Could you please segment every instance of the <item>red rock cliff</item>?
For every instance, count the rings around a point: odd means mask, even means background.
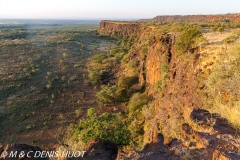
[[[139,33],[140,29],[140,23],[136,22],[119,22],[105,21],[101,21],[99,26],[99,30],[98,30],[101,35],[109,36],[114,37],[118,36],[125,37],[131,35],[135,33]]]

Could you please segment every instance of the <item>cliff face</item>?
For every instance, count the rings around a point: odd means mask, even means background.
[[[101,21],[98,30],[101,35],[109,36],[114,37],[120,36],[121,37],[125,37],[137,33],[135,34],[139,33],[140,29],[140,24],[136,22],[137,23],[121,22],[117,22],[105,21]]]
[[[181,96],[183,96],[178,93],[183,91],[185,95],[187,91],[183,89],[184,84],[185,69],[188,67],[187,64],[177,61],[175,51],[173,44],[174,36],[166,34],[159,36],[154,36],[148,39],[151,33],[151,29],[146,29],[140,31],[139,25],[133,24],[124,24],[112,22],[104,21],[100,23],[99,30],[100,34],[109,36],[114,37],[121,35],[124,37],[130,36],[130,33],[138,31],[140,37],[138,43],[140,44],[144,41],[149,40],[148,53],[144,57],[140,55],[141,49],[141,45],[136,46],[130,54],[130,59],[139,63],[138,72],[140,84],[146,83],[146,90],[149,96],[152,97],[151,107],[148,107],[156,112],[160,114],[149,115],[149,117],[145,117],[146,119],[146,123],[148,123],[152,126],[150,130],[145,131],[144,139],[145,143],[151,143],[157,141],[158,130],[164,130],[164,125],[159,127],[158,121],[167,121],[168,117],[174,113],[171,109],[175,108],[174,104],[182,107],[188,105],[185,103],[191,103],[191,101],[184,103]],[[168,67],[168,71],[170,76],[166,80],[166,86],[164,90],[159,90],[158,85],[159,82],[163,77],[165,73],[161,69],[161,64],[164,64]],[[180,91],[175,91],[173,96],[171,93],[175,89]],[[170,130],[166,130],[166,132],[170,132]],[[134,30],[133,27],[138,27]],[[160,116],[164,114],[166,116]]]
[[[165,63],[169,65],[170,64],[173,57],[175,57],[175,53],[172,47],[172,38],[174,38],[170,35],[163,35],[157,38],[159,39],[157,41],[155,36],[153,42],[149,47],[148,54],[146,60],[145,68],[147,72],[146,73],[146,77],[147,89],[149,93],[149,94],[153,94],[154,88],[156,88],[156,85],[157,83],[163,75],[163,73],[161,73],[161,63]],[[164,54],[167,54],[167,59],[164,59]]]
[[[151,125],[151,129],[145,131],[145,143],[156,143],[159,130],[164,136],[167,144],[168,138],[172,138],[178,135],[174,135],[170,133],[176,133],[180,134],[180,126],[177,125],[179,121],[184,121],[186,122],[190,120],[190,115],[193,110],[202,106],[202,101],[196,93],[196,91],[198,88],[198,72],[195,73],[197,66],[197,61],[194,54],[190,59],[182,58],[177,58],[176,52],[174,46],[174,36],[170,35],[164,35],[155,39],[160,39],[154,41],[149,47],[145,65],[146,77],[146,88],[148,93],[153,99],[150,106],[154,107],[155,115],[150,115],[146,117],[146,123]],[[161,69],[164,63],[168,69]],[[170,75],[166,78],[164,78],[166,73]],[[164,87],[159,86],[164,83]],[[164,58],[165,54],[167,57]]]
[[[203,83],[199,80],[202,74],[200,59],[200,54],[188,54],[187,56],[181,57],[177,56],[174,46],[174,36],[167,34],[153,36],[149,39],[148,52],[145,57],[141,56],[139,46],[141,46],[142,40],[146,39],[150,33],[146,34],[146,29],[141,31],[138,24],[129,25],[129,32],[127,26],[118,25],[118,23],[111,22],[111,23],[102,22],[100,27],[101,33],[105,35],[114,36],[116,32],[120,35],[126,36],[133,32],[138,31],[140,37],[138,43],[137,48],[132,53],[132,58],[139,62],[139,83],[146,82],[146,90],[149,96],[152,97],[152,101],[148,104],[148,108],[145,115],[145,125],[147,129],[144,129],[144,142],[146,145],[146,150],[151,151],[158,150],[163,147],[165,150],[177,150],[176,148],[192,147],[193,154],[197,154],[193,159],[199,159],[197,151],[201,151],[203,154],[203,159],[217,159],[222,156],[229,158],[225,153],[230,152],[236,152],[236,148],[235,144],[230,143],[231,139],[235,143],[240,145],[240,140],[236,140],[234,137],[235,131],[224,119],[211,115],[208,111],[200,109],[203,105],[203,101],[197,92],[203,89]],[[213,132],[204,132],[194,129],[194,121],[201,121],[201,127],[205,127],[206,130],[213,129]],[[229,136],[228,139],[222,139],[223,134]],[[162,133],[164,138],[158,140]],[[136,29],[131,28],[136,25]],[[172,138],[177,138],[180,140],[175,140]],[[123,31],[121,34],[121,27]],[[223,146],[224,143],[228,144]],[[160,140],[162,144],[160,146]]]
[[[234,22],[232,23],[240,22],[240,14],[228,14],[224,15],[190,15],[182,16],[178,15],[168,16],[157,16],[151,20],[163,22],[171,22],[175,21],[180,22],[213,22],[217,21],[228,22]]]

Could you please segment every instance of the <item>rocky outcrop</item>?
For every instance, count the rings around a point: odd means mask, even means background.
[[[184,15],[186,16],[178,15],[173,15],[157,16],[151,20],[162,22],[195,22],[218,22],[216,21],[225,22],[234,22],[232,23],[240,22],[240,14],[227,14],[223,15]]]
[[[87,151],[84,155],[84,159],[90,160],[94,159],[95,160],[105,160],[103,159],[110,160],[115,160],[117,156],[118,152],[118,149],[116,145],[110,141],[108,140],[95,139],[88,142],[87,147]]]
[[[230,153],[226,152],[228,153],[219,150],[215,150],[213,154],[212,160],[239,160],[240,159],[240,155],[235,153]]]
[[[101,21],[98,30],[101,35],[109,36],[114,37],[118,37],[116,36],[122,37],[126,37],[135,34],[139,33],[140,29],[140,23],[136,22],[119,22],[105,21]]]

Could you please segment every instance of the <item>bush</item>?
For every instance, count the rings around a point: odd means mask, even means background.
[[[186,29],[183,33],[183,34],[178,37],[176,41],[176,48],[178,53],[181,54],[185,52],[190,51],[191,49],[196,47],[198,42],[198,39],[202,37],[202,34],[198,29],[194,28],[188,28],[190,29]]]
[[[224,30],[224,28],[223,27],[219,27],[218,30],[218,32],[222,33]]]
[[[75,113],[77,118],[78,117],[81,116],[82,113],[83,113],[82,109],[80,108],[80,109],[75,110]],[[91,111],[90,111],[91,112]],[[91,113],[90,114],[91,114]]]
[[[146,93],[134,93],[129,102],[129,106],[128,104],[129,110],[131,112],[135,112],[135,111],[140,109],[145,105],[148,103],[149,99],[149,98]]]
[[[97,103],[102,106],[109,105],[110,105],[114,104],[117,100],[116,91],[117,91],[117,87],[115,86],[111,86],[109,87],[104,85],[102,86],[101,87],[101,91],[100,91],[96,93]]]
[[[138,77],[136,76],[129,77],[127,76],[121,76],[118,81],[118,87],[121,88],[130,89],[131,86],[138,83]]]
[[[121,103],[122,102],[128,102],[130,98],[130,93],[128,89],[122,88],[118,88],[116,92],[117,100],[117,102]]]
[[[119,145],[128,145],[130,142],[130,133],[125,124],[120,120],[118,118],[115,114],[105,113],[101,114],[103,115],[98,116],[94,115],[88,118],[81,120],[77,126],[75,126],[69,130],[69,135],[71,135],[72,136],[70,138],[74,141],[80,141],[82,140],[85,144],[90,140],[97,138],[105,139],[110,140],[116,144]]]
[[[103,53],[99,53],[101,54],[97,54],[93,56],[92,61],[96,63],[102,63],[103,60],[107,58],[107,55]]]
[[[128,129],[131,133],[131,146],[136,149],[141,150],[143,146],[142,147],[143,143],[144,127],[145,118],[143,114],[141,109],[138,110],[134,112],[130,112],[128,115]]]
[[[117,58],[117,59],[121,60],[127,52],[127,50],[123,48],[119,47],[117,48],[116,48],[112,50],[111,49],[110,55]]]
[[[101,80],[101,74],[100,73],[96,71],[92,71],[90,70],[88,74],[88,77],[92,84],[95,85]]]
[[[237,39],[238,37],[235,35],[231,35],[229,36],[224,39],[223,40],[224,45],[225,44],[229,44],[234,43]]]
[[[96,112],[95,108],[89,108],[87,111],[87,115],[90,117],[95,115],[96,113]]]

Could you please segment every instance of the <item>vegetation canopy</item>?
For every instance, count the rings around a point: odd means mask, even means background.
[[[198,29],[194,28],[189,28],[187,29],[177,38],[176,45],[177,52],[180,54],[187,52],[188,52],[192,49],[196,47],[197,47],[198,44],[201,37],[202,39],[203,35],[202,34]]]

